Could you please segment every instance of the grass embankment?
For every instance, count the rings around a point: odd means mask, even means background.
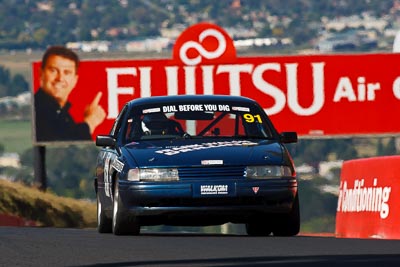
[[[11,152],[20,154],[24,152],[24,151],[32,146],[31,122],[24,120],[18,120],[4,119],[0,118],[0,144],[4,146],[4,152]]]
[[[17,216],[27,220],[34,221],[37,225],[45,227],[57,227],[90,228],[96,226],[96,205],[90,202],[57,196],[48,192],[43,192],[37,189],[25,186],[19,183],[15,183],[0,179],[0,214],[5,214]]]

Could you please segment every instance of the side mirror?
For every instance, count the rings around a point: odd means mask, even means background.
[[[98,135],[96,138],[96,146],[104,147],[108,147],[115,148],[116,144],[116,139],[113,137],[109,135]]]
[[[298,140],[297,132],[282,132],[280,135],[280,139],[282,143],[296,143]]]

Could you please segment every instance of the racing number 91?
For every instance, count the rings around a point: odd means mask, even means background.
[[[258,123],[262,123],[262,120],[260,115],[259,114],[255,115],[254,115],[247,113],[248,114],[244,114],[243,117],[247,123],[252,123],[256,122]]]

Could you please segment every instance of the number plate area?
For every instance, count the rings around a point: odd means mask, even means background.
[[[193,187],[193,197],[227,197],[236,196],[236,187],[235,183],[230,183],[223,182],[219,183],[202,183],[194,184]]]

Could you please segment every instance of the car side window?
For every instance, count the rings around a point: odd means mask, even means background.
[[[127,143],[133,142],[132,141],[140,139],[140,137],[144,135],[142,124],[140,119],[138,118],[140,117],[130,117],[128,118],[127,118],[125,127],[124,132],[124,141],[122,141],[126,144]]]
[[[123,123],[122,122],[122,118],[126,117],[125,116],[126,110],[127,110],[127,106],[124,106],[124,107],[116,119],[110,132],[110,136],[111,135],[115,137],[116,137],[120,131]]]

